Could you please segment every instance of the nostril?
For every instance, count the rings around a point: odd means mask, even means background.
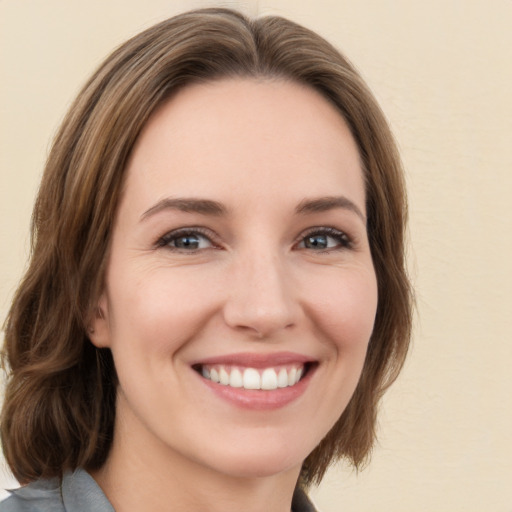
[[[279,331],[292,328],[296,324],[295,319],[296,314],[294,310],[293,306],[284,305],[266,308],[259,308],[246,304],[239,303],[227,305],[224,312],[224,317],[226,322],[230,327],[247,334],[256,339],[261,340],[269,337]]]
[[[285,270],[274,259],[270,263],[268,254],[263,255],[256,261],[257,255],[253,254],[243,256],[251,261],[241,262],[230,283],[229,294],[223,307],[223,312],[226,324],[233,328],[251,334],[254,339],[262,339],[269,336],[278,331],[289,328],[297,323],[301,309],[299,303],[294,296],[294,287],[290,283]]]

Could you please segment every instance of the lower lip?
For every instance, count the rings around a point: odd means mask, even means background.
[[[282,408],[299,398],[304,393],[308,386],[312,376],[314,368],[310,368],[306,375],[295,385],[284,388],[278,388],[274,390],[249,390],[242,388],[236,388],[214,382],[205,378],[198,374],[198,376],[204,383],[210,389],[218,396],[223,399],[240,408],[252,410],[273,410]]]

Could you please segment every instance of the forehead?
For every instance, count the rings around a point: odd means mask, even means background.
[[[228,79],[185,87],[161,106],[152,116],[142,132],[135,146],[128,166],[127,188],[137,192],[138,196],[159,194],[212,197],[221,201],[231,192],[238,192],[240,197],[244,195],[291,195],[331,195],[349,192],[364,212],[364,188],[358,148],[342,116],[331,103],[313,89],[293,82],[264,79]]]

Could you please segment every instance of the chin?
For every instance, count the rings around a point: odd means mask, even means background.
[[[278,460],[275,456],[271,458],[262,458],[258,460],[251,459],[251,460],[244,459],[243,461],[234,461],[228,466],[225,465],[224,473],[239,478],[245,479],[268,478],[276,475],[293,471],[297,471],[297,478],[302,466],[303,460],[297,461],[287,461],[282,459]],[[225,464],[229,464],[228,460]]]
[[[212,464],[213,469],[222,473],[242,478],[263,478],[296,470],[297,478],[305,458],[310,454],[302,452],[298,453],[296,444],[291,440],[288,441],[281,441],[278,445],[270,442],[262,447],[262,443],[253,443],[252,446],[240,448],[234,453],[228,453],[224,452],[221,464]],[[217,461],[221,459],[217,456]]]

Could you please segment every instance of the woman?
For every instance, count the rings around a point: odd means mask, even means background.
[[[7,318],[4,356],[9,372],[1,428],[4,453],[14,475],[25,485],[0,505],[0,510],[74,510],[313,511],[303,490],[320,481],[330,464],[343,457],[360,467],[374,443],[377,402],[403,366],[410,333],[410,292],[404,264],[405,193],[399,159],[385,119],[362,80],[345,58],[317,35],[289,21],[273,17],[251,20],[228,9],[208,9],[183,14],[150,28],[116,50],[91,78],[72,106],[53,144],[35,207],[31,263]]]

